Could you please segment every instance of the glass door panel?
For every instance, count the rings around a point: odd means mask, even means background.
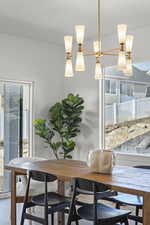
[[[31,90],[31,83],[27,84],[11,82],[0,82],[0,94],[1,98],[0,115],[0,192],[10,192],[10,176],[9,172],[4,170],[4,164],[8,163],[11,160],[18,157],[24,157],[29,156],[31,144],[30,143],[31,139],[30,130],[30,125],[32,121],[32,116],[30,106],[31,94],[30,96]]]
[[[4,135],[4,107],[3,96],[4,88],[3,83],[0,83],[0,194],[3,191],[4,187],[4,137],[3,139]]]

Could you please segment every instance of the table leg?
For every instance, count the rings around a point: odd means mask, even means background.
[[[144,196],[144,200],[143,213],[143,225],[149,225],[150,223],[150,193],[146,193]]]
[[[16,174],[15,170],[12,170],[11,173],[11,225],[16,225]]]
[[[65,188],[64,181],[62,181],[58,180],[58,193],[64,195],[65,193]],[[58,225],[65,225],[65,216],[63,212],[59,212],[61,213],[58,213]]]

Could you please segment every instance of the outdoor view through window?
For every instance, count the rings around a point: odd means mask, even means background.
[[[116,152],[134,154],[150,155],[150,92],[150,77],[148,74],[148,69],[146,70],[138,64],[138,66],[135,64],[133,67],[133,76],[128,78],[123,76],[121,72],[117,71],[115,67],[111,67],[107,68],[105,72],[106,76],[105,87],[105,137],[106,149],[111,149],[113,148]],[[145,65],[144,63],[141,65]],[[149,68],[150,70],[150,63]]]
[[[0,192],[8,192],[10,189],[10,180],[9,173],[4,170],[4,164],[9,162],[10,160],[14,158],[28,156],[30,151],[30,129],[31,111],[30,107],[31,103],[31,98],[30,94],[31,90],[31,83],[14,82],[6,81],[0,81]]]

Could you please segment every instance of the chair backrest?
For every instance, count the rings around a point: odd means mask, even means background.
[[[97,224],[97,202],[99,199],[103,199],[103,198],[112,196],[114,192],[110,190],[108,186],[102,183],[96,182],[91,180],[79,178],[76,178],[72,181],[74,181],[74,188],[72,198],[69,215],[68,221],[71,221],[71,217],[73,216],[74,207],[76,207],[76,204],[80,206],[82,206],[82,204],[86,204],[83,200],[83,202],[79,200],[81,199],[76,198],[77,195],[82,194],[89,195],[93,195],[93,219],[94,225]]]
[[[34,180],[42,182],[52,182],[58,179],[57,178],[57,177],[51,174],[45,173],[46,172],[41,172],[33,170],[30,170],[29,173],[29,177]]]
[[[133,167],[135,168],[148,169],[150,170],[150,166],[146,165],[138,165]]]
[[[100,199],[111,196],[115,195],[113,194],[115,193],[111,190],[110,190],[108,186],[102,183],[96,182],[91,180],[79,178],[75,178],[74,183],[74,187],[76,194],[77,194],[94,195],[95,195],[95,196],[97,200]]]
[[[48,201],[47,197],[48,191],[48,187],[47,183],[49,182],[53,182],[53,181],[57,180],[57,177],[53,175],[46,173],[38,171],[32,170],[30,170],[29,173],[29,177],[27,185],[25,197],[24,201],[27,202],[28,200],[29,195],[30,183],[31,179],[38,181],[43,182],[44,187],[45,185],[44,200],[46,207],[48,207]]]
[[[94,185],[95,187],[97,192],[100,192],[108,190],[108,188],[105,184],[96,182],[91,180],[80,178],[75,178],[76,183],[77,187],[81,189],[82,190],[88,191],[90,192],[94,192]]]

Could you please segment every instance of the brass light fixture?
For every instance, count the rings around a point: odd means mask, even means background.
[[[75,70],[80,72],[85,71],[85,67],[84,56],[95,56],[95,63],[96,61],[95,70],[95,79],[97,80],[102,78],[101,58],[103,56],[118,56],[118,69],[124,72],[125,75],[130,76],[132,75],[132,56],[133,36],[131,35],[126,35],[127,31],[127,25],[123,24],[119,24],[117,27],[118,32],[119,48],[114,48],[109,50],[103,51],[101,49],[101,34],[100,27],[101,29],[100,22],[100,0],[96,0],[98,1],[97,9],[98,7],[97,18],[97,25],[98,35],[97,40],[93,42],[94,51],[93,52],[89,52],[87,53],[83,45],[84,41],[85,26],[83,25],[76,25],[75,28],[76,33],[76,37],[78,48],[76,57],[76,61]],[[65,77],[73,77],[72,55],[72,45],[73,37],[71,36],[65,36],[64,39],[65,42],[66,58]]]

